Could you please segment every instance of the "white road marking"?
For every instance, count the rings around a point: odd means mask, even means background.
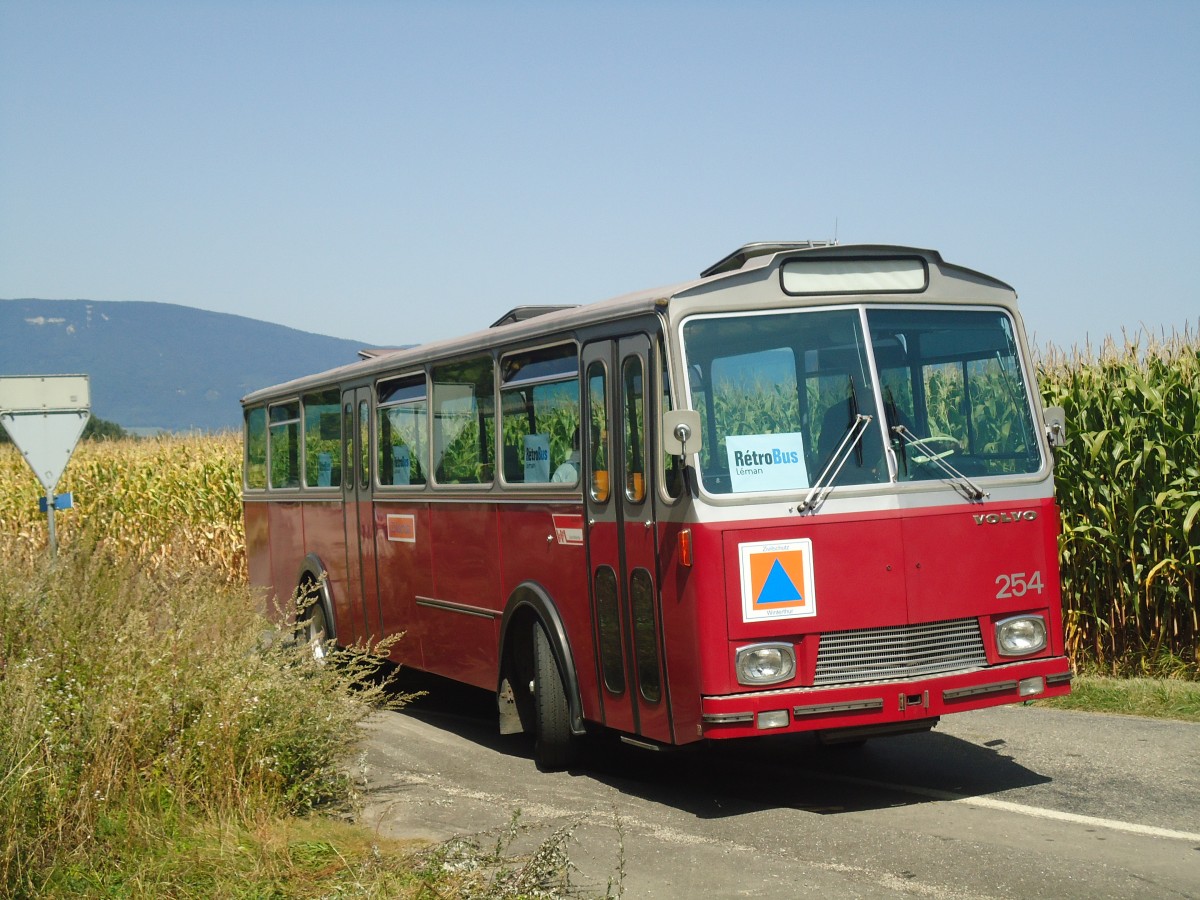
[[[1196,842],[1200,842],[1200,833],[1192,833],[1109,819],[1026,805],[987,797],[963,795],[931,788],[891,783],[840,775],[826,775],[830,779],[870,787],[897,791],[940,800],[1019,814],[1039,818],[1066,822],[1138,835]]]

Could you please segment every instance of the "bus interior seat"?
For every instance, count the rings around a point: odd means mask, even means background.
[[[519,448],[514,445],[504,444],[503,449],[504,480],[509,483],[524,483],[524,467]]]

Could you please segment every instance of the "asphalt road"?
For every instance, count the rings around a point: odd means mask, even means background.
[[[880,739],[859,750],[823,749],[806,736],[715,743],[676,751],[650,752],[607,739],[593,741],[584,764],[569,772],[543,774],[534,769],[527,738],[499,736],[490,695],[438,680],[415,682],[431,694],[401,713],[380,714],[366,728],[359,774],[367,784],[362,820],[390,837],[439,839],[476,834],[489,846],[518,810],[525,830],[514,850],[531,847],[561,827],[571,828],[572,881],[585,895],[668,898],[799,897],[1200,897],[1200,725],[1022,707],[1006,707],[948,717],[930,734]]]

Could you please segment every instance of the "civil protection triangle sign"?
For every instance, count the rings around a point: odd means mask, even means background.
[[[817,611],[813,576],[811,540],[806,538],[779,542],[742,543],[738,545],[743,619],[747,622],[815,616]]]

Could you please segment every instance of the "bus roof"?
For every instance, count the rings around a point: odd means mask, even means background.
[[[774,270],[789,260],[810,259],[860,260],[874,258],[921,259],[929,272],[926,288],[919,292],[922,302],[944,302],[963,299],[963,286],[969,285],[979,292],[973,299],[1015,300],[1015,291],[1002,281],[972,270],[945,263],[938,251],[894,245],[836,245],[819,241],[751,243],[739,248],[702,272],[700,278],[578,306],[518,307],[496,321],[492,326],[465,335],[393,350],[373,350],[368,358],[251,392],[242,399],[243,405],[253,405],[276,397],[289,396],[338,382],[418,367],[429,361],[452,358],[555,331],[565,331],[667,309],[673,305],[702,308],[719,304],[720,289],[766,281]],[[791,306],[830,302],[828,293],[819,301],[812,296],[788,296],[775,289],[775,295]],[[850,302],[852,294],[838,293],[837,302]],[[866,292],[861,296],[882,296]]]

